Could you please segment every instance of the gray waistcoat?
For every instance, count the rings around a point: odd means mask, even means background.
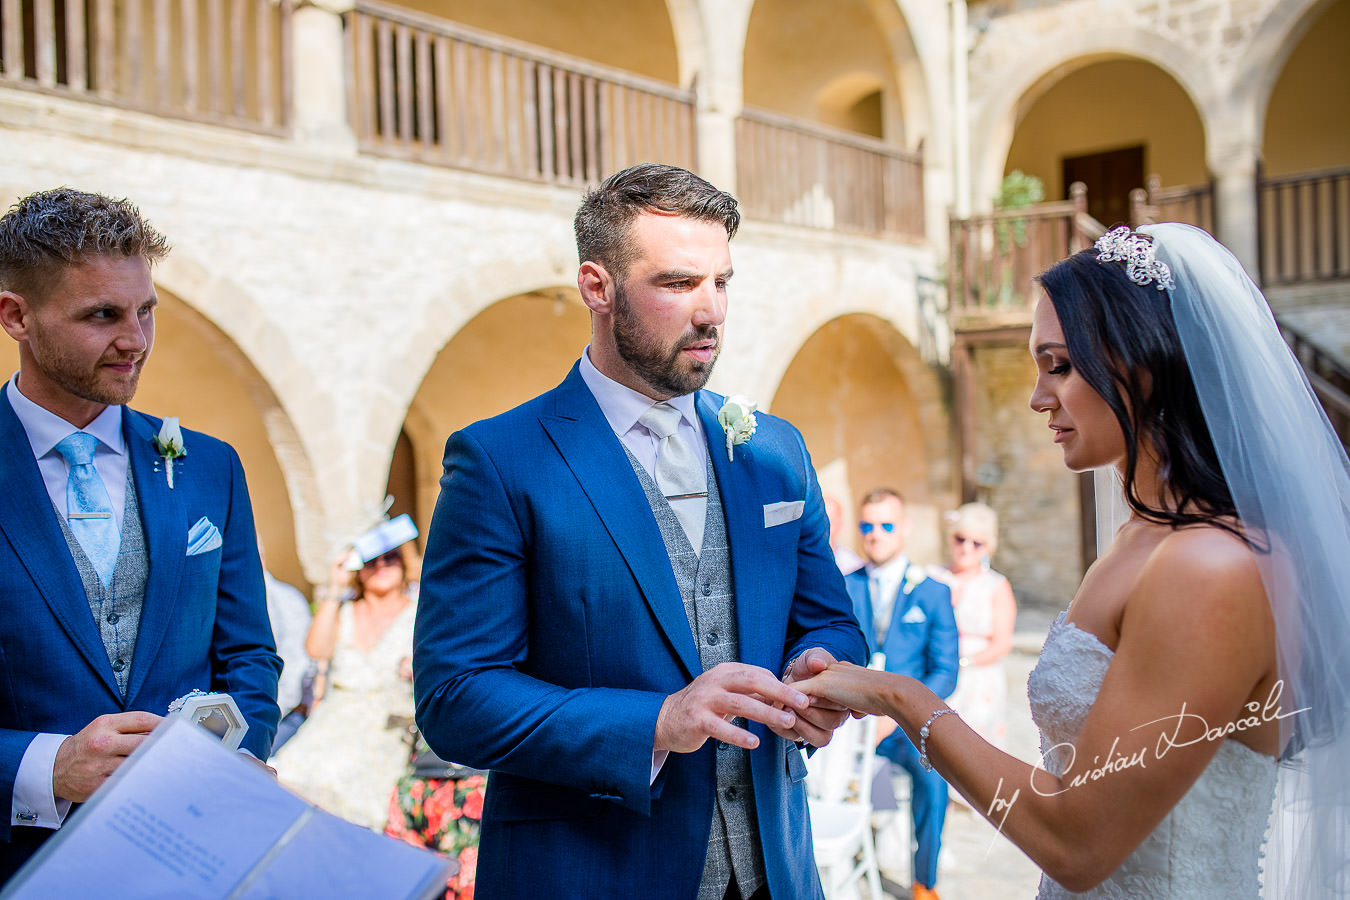
[[[59,509],[57,517],[68,546],[82,580],[91,612],[98,627],[119,691],[126,697],[148,575],[148,559],[139,512],[139,507],[132,470],[127,466],[126,496],[118,555],[109,588],[105,588]]]
[[[710,464],[707,472],[708,498],[702,549],[696,554],[672,509],[642,465],[629,453],[629,460],[641,482],[661,532],[699,653],[703,672],[723,662],[739,661],[739,641],[727,534],[719,490]],[[755,811],[748,750],[719,743],[716,758],[716,800],[711,827],[709,845],[698,896],[699,900],[723,900],[733,872],[742,897],[747,897],[766,882]],[[744,727],[744,719],[737,719],[734,724]]]

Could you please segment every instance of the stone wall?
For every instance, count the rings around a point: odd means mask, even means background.
[[[1010,579],[1019,605],[1055,610],[1067,607],[1081,578],[1079,476],[1065,469],[1061,449],[1053,443],[1044,415],[1032,413],[1027,403],[1035,382],[1035,368],[1024,345],[975,349],[974,358],[978,396],[976,405],[978,429],[976,461],[981,484],[979,498],[990,504],[1000,516],[999,546],[991,564]]]

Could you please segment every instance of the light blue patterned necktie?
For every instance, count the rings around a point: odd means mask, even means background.
[[[120,532],[115,521],[108,492],[92,462],[98,439],[90,434],[78,431],[68,436],[56,445],[56,449],[70,464],[67,485],[67,514],[69,526],[106,588],[110,585],[120,546]]]

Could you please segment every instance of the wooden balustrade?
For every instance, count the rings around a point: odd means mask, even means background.
[[[693,169],[695,154],[694,100],[692,92],[403,9],[364,0],[344,16],[349,42],[349,105],[362,151],[506,176],[573,186],[593,183],[616,170],[641,161],[658,161]]]
[[[1035,276],[1060,259],[1089,246],[1105,229],[1087,214],[1086,189],[1082,183],[1073,184],[1069,200],[998,211],[984,215],[951,221],[949,284],[949,313],[957,330],[963,327],[963,320],[980,319],[982,324],[1001,315],[1027,323],[1037,295],[1032,283]]]
[[[1334,429],[1344,445],[1350,448],[1350,370],[1341,362],[1317,346],[1303,333],[1293,328],[1283,321],[1278,322],[1281,333],[1303,368]]]
[[[1146,188],[1135,188],[1130,194],[1130,222],[1133,227],[1158,222],[1179,222],[1193,225],[1213,234],[1215,225],[1214,216],[1214,192],[1212,184],[1181,186],[1164,188],[1158,175],[1150,175],[1146,181]]]
[[[1259,253],[1262,283],[1266,287],[1350,278],[1350,168],[1340,168],[1272,178],[1258,176],[1259,206]]]
[[[917,240],[924,239],[923,171],[921,154],[903,150],[873,139],[747,108],[737,120],[737,183],[739,200],[748,216],[787,224]]]
[[[0,85],[69,96],[167,116],[273,133],[282,132],[289,121],[291,105],[291,18],[294,0],[0,0]]]

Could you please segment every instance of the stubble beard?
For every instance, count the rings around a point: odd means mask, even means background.
[[[44,338],[29,338],[30,351],[38,368],[46,379],[67,393],[82,400],[110,406],[127,404],[134,396],[148,353],[139,357],[129,378],[100,379],[102,365],[112,360],[104,358],[88,369],[54,345],[49,346]]]
[[[618,354],[645,383],[669,396],[681,396],[700,390],[708,381],[720,353],[720,334],[717,327],[711,325],[695,326],[683,335],[669,348],[662,347],[654,337],[644,331],[638,317],[633,315],[629,301],[621,286],[616,284],[613,319],[613,337]],[[715,341],[711,357],[707,362],[683,359],[683,347],[709,340]]]

